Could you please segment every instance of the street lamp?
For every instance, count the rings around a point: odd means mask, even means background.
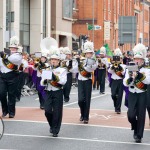
[[[92,0],[92,7],[93,19],[93,44],[94,42],[94,4],[95,0]]]

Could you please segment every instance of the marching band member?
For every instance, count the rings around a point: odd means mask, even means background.
[[[114,103],[115,111],[118,114],[122,113],[121,112],[122,97],[123,95],[123,79],[125,71],[125,65],[122,64],[122,58],[121,60],[122,55],[121,51],[118,47],[116,50],[115,48],[114,54],[114,58],[120,59],[118,60],[113,60],[114,62],[114,64],[110,65],[110,69],[109,67],[108,71],[111,75],[111,80],[112,78],[111,85],[111,95]]]
[[[84,121],[85,124],[87,124],[89,120],[89,115],[91,99],[92,85],[92,73],[97,67],[97,62],[92,58],[94,53],[94,49],[93,42],[88,41],[84,43],[84,46],[85,60],[82,61],[78,58],[77,57],[77,62],[73,67],[72,71],[75,72],[79,72],[78,79],[78,106],[79,104],[81,114],[80,121]]]
[[[64,101],[67,102],[70,100],[70,96],[69,98],[72,84],[72,71],[71,73],[72,65],[72,55],[71,51],[68,47],[64,47],[64,52],[66,56],[66,60],[64,60],[64,64],[63,68],[64,66],[67,70],[67,81],[65,85],[64,84],[63,89]]]
[[[21,92],[23,87],[25,83],[25,76],[24,72],[26,68],[27,70],[28,66],[28,61],[24,58],[24,54],[23,53],[23,58],[21,64],[19,68],[19,78],[18,87],[16,99],[16,102],[20,101],[21,96]],[[22,46],[18,46],[18,52],[22,52],[23,47]]]
[[[100,94],[105,94],[105,84],[106,70],[109,66],[109,64],[107,58],[105,57],[106,53],[106,48],[105,47],[101,47],[100,50],[100,57],[98,59],[98,80],[100,87]]]
[[[44,107],[45,111],[45,115],[50,126],[50,133],[54,134],[53,135],[53,137],[57,137],[60,130],[62,120],[63,102],[63,91],[62,89],[67,80],[67,72],[65,68],[60,67],[60,52],[58,48],[54,48],[50,50],[51,57],[50,55],[50,67],[51,65],[50,71],[52,72],[52,76],[51,79],[46,79],[42,77],[41,84],[41,85],[46,86],[46,97]]]
[[[10,45],[9,47],[10,51],[10,55],[5,55],[5,54],[1,57],[0,58],[0,98],[2,109],[2,117],[4,117],[8,114],[9,114],[9,118],[14,118],[15,114],[16,96],[18,84],[19,76],[19,68],[21,64],[22,60],[22,54],[18,52],[18,49],[19,41],[18,37],[15,36],[10,39]],[[8,94],[8,101],[7,98],[7,92]]]
[[[150,124],[150,84],[148,85],[147,86],[147,110],[149,118],[149,126]],[[150,59],[149,58],[145,58],[145,67],[150,70]]]
[[[45,102],[43,92],[44,91],[44,87],[40,85],[42,71],[44,70],[49,66],[47,62],[47,54],[43,52],[41,53],[41,57],[39,61],[40,62],[35,63],[34,68],[36,70],[37,70],[36,86],[37,92],[38,90],[38,94],[40,105],[40,109],[44,109],[44,100]]]
[[[125,86],[129,87],[128,107],[128,113],[127,111],[128,119],[128,120],[131,124],[131,129],[134,130],[134,134],[133,136],[135,140],[135,142],[140,143],[143,136],[145,122],[146,108],[146,103],[147,97],[146,99],[147,93],[147,84],[149,84],[150,82],[150,72],[146,67],[145,69],[143,65],[144,63],[144,59],[146,56],[146,49],[144,45],[142,44],[138,44],[134,47],[133,51],[134,55],[134,60],[135,64],[138,64],[139,70],[137,71],[130,71],[127,69],[124,80],[123,82]]]

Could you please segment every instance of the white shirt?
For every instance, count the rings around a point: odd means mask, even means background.
[[[106,69],[109,67],[109,63],[107,58],[101,58],[101,63],[105,64],[106,65]],[[101,69],[105,69],[105,68],[98,68]]]
[[[22,55],[19,53],[13,53],[15,54],[11,54],[8,58],[9,61],[14,64],[18,66],[18,70],[22,62]],[[1,56],[0,59],[0,71],[3,73],[7,73],[12,71],[12,70],[7,68],[3,63]]]
[[[81,75],[78,68],[78,63],[76,60],[76,64],[75,62],[72,68],[72,73],[79,73],[78,76],[78,80],[82,80],[83,81],[87,80],[92,79],[92,75],[90,78],[86,78]],[[96,69],[98,64],[97,63],[96,61],[95,63],[91,65],[89,64],[84,64],[83,67],[87,72],[91,72],[91,73]],[[85,61],[86,63],[86,60]]]
[[[110,65],[110,69],[109,67],[108,72],[113,75],[110,77],[115,80],[123,79],[121,77],[116,74],[114,70],[111,69],[112,65]],[[123,69],[124,70],[121,72],[123,76],[125,74],[126,66],[127,65],[121,64],[120,65]]]
[[[133,93],[141,93],[145,91],[141,90],[134,85],[134,81],[133,81],[129,84],[127,84],[127,80],[129,79],[129,72],[127,68],[126,71],[125,77],[123,81],[123,84],[128,87],[129,87],[129,91]],[[145,68],[141,68],[139,72],[142,73],[144,73],[146,77],[142,82],[145,84],[150,84],[150,69]],[[133,87],[135,88],[131,88],[131,86]]]
[[[52,72],[56,75],[57,75],[59,79],[58,83],[62,85],[66,85],[65,84],[67,81],[67,73],[66,69],[59,67],[52,70]],[[51,91],[51,90],[54,91],[60,90],[60,89],[53,86],[49,83],[47,84],[49,85],[44,85],[44,79],[41,80],[41,85],[43,86],[47,86],[46,90]]]
[[[36,70],[37,70],[37,77],[41,77],[41,74],[42,70],[46,70],[44,69],[43,69],[40,71],[37,66],[36,68],[33,69]],[[48,67],[50,65],[47,63],[45,63],[46,67]]]

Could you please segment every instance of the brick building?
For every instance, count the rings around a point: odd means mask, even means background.
[[[76,36],[83,35],[89,35],[89,40],[93,41],[93,31],[88,31],[87,28],[87,24],[92,24],[93,22],[93,11],[92,13],[93,7],[92,2],[94,1],[94,24],[96,25],[100,25],[102,30],[98,30],[94,31],[94,41],[95,49],[99,49],[103,44],[108,43],[110,47],[112,50],[118,47],[118,20],[119,16],[132,16],[136,15],[138,17],[137,22],[138,20],[137,31],[137,42],[138,42],[142,32],[143,23],[142,25],[141,20],[143,20],[142,10],[144,9],[145,14],[144,21],[144,37],[146,42],[148,38],[149,40],[149,8],[148,4],[141,4],[140,0],[91,0],[78,0],[74,1],[76,2],[74,14],[74,19],[78,19],[74,22],[73,27],[73,32]],[[105,22],[109,22],[110,26],[109,25],[110,31],[110,36],[106,39],[104,35],[106,33],[104,28]],[[124,50],[130,50],[132,45],[128,44],[124,44],[121,48],[124,52]],[[143,43],[147,45],[148,45],[148,43]],[[146,3],[147,0],[145,0]],[[138,11],[137,9],[138,6]]]

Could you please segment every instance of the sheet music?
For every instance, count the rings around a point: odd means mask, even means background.
[[[46,79],[51,80],[52,78],[52,71],[50,70],[43,70],[42,73],[41,77],[43,77],[41,78],[45,80]]]

